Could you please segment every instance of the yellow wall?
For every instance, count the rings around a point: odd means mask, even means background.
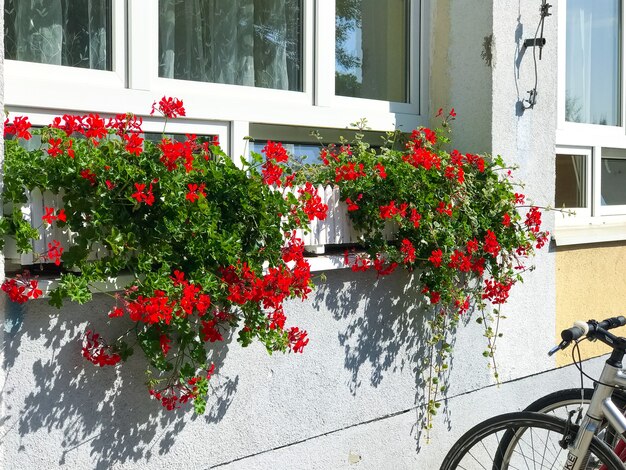
[[[559,342],[561,330],[570,327],[575,320],[603,319],[611,316],[626,315],[626,242],[609,243],[557,248],[556,263],[556,335]],[[583,358],[593,357],[609,352],[610,348],[601,343],[595,342],[583,341],[580,348]],[[565,365],[572,362],[571,348],[557,354],[557,365]],[[615,331],[620,335],[626,336],[626,326]]]

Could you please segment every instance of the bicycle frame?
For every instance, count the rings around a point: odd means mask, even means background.
[[[621,358],[617,361],[619,355],[623,357],[624,353],[614,350],[614,354],[606,361],[596,389],[593,395],[586,414],[582,421],[575,439],[568,445],[568,455],[564,470],[580,470],[585,461],[592,438],[597,431],[604,418],[614,430],[626,438],[626,419],[611,399],[614,387],[626,388],[626,375],[621,366]]]

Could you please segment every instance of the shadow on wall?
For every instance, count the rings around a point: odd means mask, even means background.
[[[22,306],[7,304],[3,351],[6,380],[2,396],[5,400],[4,425],[0,443],[15,454],[23,453],[20,462],[33,462],[34,469],[57,458],[60,465],[106,469],[125,464],[155,461],[170,451],[185,428],[193,424],[216,423],[224,418],[238,391],[239,376],[231,378],[219,375],[231,345],[241,347],[230,337],[212,352],[217,373],[211,381],[214,393],[204,416],[193,415],[187,408],[166,413],[156,401],[148,399],[143,354],[139,349],[122,368],[97,368],[81,357],[82,337],[87,328],[104,332],[111,338],[132,326],[118,318],[110,322],[105,313],[111,309],[112,299],[102,294],[85,306],[70,304],[59,311],[39,300]],[[356,398],[362,386],[364,396],[378,388],[384,381],[407,390],[409,399],[414,389],[414,406],[401,409],[390,403],[384,411],[369,413],[376,420],[403,412],[415,414],[415,426],[411,432],[419,449],[426,400],[423,372],[430,350],[427,342],[430,335],[427,313],[416,275],[400,270],[390,276],[377,279],[375,272],[355,273],[349,270],[338,270],[327,273],[328,282],[320,283],[310,298],[315,310],[334,316],[337,342],[316,346],[344,353],[344,367],[348,372],[345,385]],[[60,443],[60,447],[39,456],[51,442]],[[34,443],[47,433],[53,435],[48,442]],[[449,415],[444,418],[450,428]],[[19,369],[28,367],[23,375]]]
[[[426,410],[425,405],[428,400],[424,371],[428,363],[426,359],[432,353],[428,341],[430,334],[429,319],[431,315],[421,293],[417,274],[398,269],[393,275],[378,278],[372,271],[356,274],[349,269],[333,272],[333,282],[322,283],[315,292],[315,308],[332,312],[335,319],[348,326],[338,333],[338,340],[345,353],[345,368],[351,373],[350,390],[355,396],[365,380],[369,381],[369,386],[376,387],[383,382],[385,375],[409,369],[415,379],[415,409],[416,417],[414,431],[418,452],[420,448],[420,438]],[[445,417],[446,424],[450,427],[449,417]],[[446,398],[439,394],[438,401]],[[447,362],[452,367],[452,357]],[[442,384],[447,385],[447,375]]]
[[[148,398],[143,367],[143,353],[139,349],[123,367],[101,369],[85,361],[81,355],[82,337],[87,328],[121,334],[131,325],[117,319],[105,328],[106,316],[101,313],[110,311],[111,302],[103,296],[96,296],[94,301],[82,307],[71,304],[59,311],[42,301],[31,302],[24,307],[9,303],[7,307],[3,350],[6,378],[2,395],[7,400],[14,393],[25,394],[23,411],[13,409],[5,403],[2,421],[4,431],[0,439],[2,446],[10,437],[19,440],[17,452],[34,453],[45,450],[45,442],[37,449],[24,447],[21,438],[45,429],[48,433],[63,432],[62,449],[59,465],[66,465],[66,457],[81,446],[89,446],[93,463],[97,469],[109,469],[115,464],[131,461],[149,460],[154,453],[165,454],[170,449],[176,436],[189,422],[182,417],[190,413],[186,408],[164,413],[159,403]],[[214,395],[205,415],[191,418],[215,422],[220,421],[229,407],[238,386],[238,377],[232,379],[215,374],[213,379]],[[218,372],[228,351],[229,338],[213,352],[212,358]],[[19,355],[35,356],[32,374],[28,373],[21,377]],[[44,456],[30,455],[28,460],[35,462]],[[55,449],[51,454],[59,454]]]

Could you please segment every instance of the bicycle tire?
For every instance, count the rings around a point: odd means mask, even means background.
[[[552,413],[559,418],[566,419],[569,412],[576,409],[580,404],[585,405],[590,402],[594,392],[593,388],[574,388],[570,388],[553,392],[536,400],[526,407],[524,411],[543,413]],[[612,428],[607,429],[601,424],[599,428],[602,433],[601,438],[612,450],[618,438]],[[506,458],[507,454],[506,450],[515,436],[513,431],[509,430],[502,437],[498,454]],[[622,411],[626,411],[626,393],[619,389],[617,389],[613,392],[612,399],[616,406]]]
[[[563,469],[568,452],[560,446],[559,441],[565,434],[566,422],[559,418],[545,414],[524,411],[496,416],[476,425],[462,436],[452,447],[443,461],[440,470],[470,470],[474,469],[493,470],[512,470],[520,468],[547,469]],[[584,470],[598,469],[604,464],[608,470],[626,470],[625,466],[604,442],[593,436]],[[500,433],[504,433],[509,430],[525,433],[516,442],[517,450],[511,453],[510,461],[502,461],[501,456],[495,455],[499,450]],[[572,425],[568,436],[573,439],[579,427]]]
[[[583,388],[581,393],[581,388],[573,388],[569,389],[565,389],[553,392],[536,400],[525,408],[524,411],[528,411],[545,413],[553,411],[559,408],[566,408],[581,402],[581,398],[584,403],[589,403],[594,392],[594,388]],[[620,389],[615,389],[612,395],[612,400],[619,409],[626,410],[626,392]]]

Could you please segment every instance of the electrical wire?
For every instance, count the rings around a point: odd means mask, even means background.
[[[572,359],[576,368],[580,371],[581,379],[581,391],[584,386],[583,380],[583,376],[589,379],[593,382],[602,385],[616,389],[620,388],[619,386],[604,383],[592,377],[583,371],[582,366],[582,356],[580,352],[579,344],[582,340],[576,341],[572,349]],[[578,359],[577,361],[574,355],[575,351],[578,355]],[[586,336],[584,339],[587,340]]]
[[[537,99],[538,75],[538,67],[536,53],[536,47],[540,47],[540,60],[541,58],[543,43],[539,44],[537,42],[538,35],[543,40],[543,32],[546,17],[551,15],[548,10],[553,5],[547,4],[547,0],[542,0],[542,5],[540,9],[540,18],[533,40],[533,52],[534,74],[535,78],[534,83],[534,87],[528,91],[529,95],[528,99],[522,100],[522,105],[524,109],[532,109],[536,103]]]

